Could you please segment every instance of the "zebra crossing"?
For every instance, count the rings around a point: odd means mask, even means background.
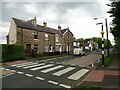
[[[71,66],[66,67],[65,65],[61,65],[59,64],[57,65],[53,63],[51,64],[52,63],[39,62],[41,63],[36,62],[38,63],[34,62],[29,62],[27,63],[18,64],[14,65],[11,65],[11,67],[21,68],[26,69],[28,69],[32,71],[40,71],[40,72],[45,74],[50,72],[54,72],[50,75],[54,76],[61,77],[61,76],[66,74],[77,69],[75,68],[77,67],[73,66],[75,67]],[[67,79],[76,81],[77,80],[78,80],[83,76],[91,70],[87,68],[84,69],[83,67],[77,71],[73,73],[69,76],[68,75]],[[53,71],[58,70],[55,72]]]

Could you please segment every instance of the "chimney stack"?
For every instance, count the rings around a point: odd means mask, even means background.
[[[58,26],[58,30],[60,31],[61,30],[61,26],[59,24]]]
[[[47,23],[45,22],[43,22],[43,26],[46,28],[47,27]]]

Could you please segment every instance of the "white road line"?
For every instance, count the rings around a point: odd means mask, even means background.
[[[4,69],[8,71],[11,69]]]
[[[24,65],[30,63],[34,63],[32,62],[28,62],[26,63],[19,64],[11,65],[12,66]]]
[[[15,67],[23,67],[36,64],[38,63],[31,63],[27,64],[18,66]]]
[[[19,74],[25,74],[22,72],[16,72]]]
[[[25,69],[34,67],[44,65],[46,63],[43,63],[39,64],[31,66],[24,67],[22,68],[26,68]]]
[[[15,70],[11,70],[13,72],[17,72]]]
[[[24,74],[27,76],[32,77],[34,75],[28,74]]]
[[[70,88],[72,87],[64,84],[59,84],[59,86],[61,86],[65,88]]]
[[[68,78],[73,80],[77,80],[83,76],[83,75],[89,71],[88,69],[82,69],[80,70],[68,77]]]
[[[49,68],[45,70],[43,70],[40,72],[46,73],[60,68],[65,67],[61,65],[57,66],[54,67],[50,68]]]
[[[2,68],[2,70],[4,69],[6,68]]]
[[[56,85],[59,83],[54,81],[49,80],[48,82]]]
[[[30,70],[34,70],[33,71],[45,68],[53,66],[55,64],[49,64],[44,66],[43,66],[30,69]]]
[[[52,74],[52,75],[59,76],[60,76],[76,68],[72,67],[69,67],[67,68],[66,68],[57,72]]]
[[[35,79],[44,80],[44,78],[39,77],[35,77],[37,78]]]

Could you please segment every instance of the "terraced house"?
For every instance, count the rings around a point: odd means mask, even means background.
[[[68,29],[70,28],[63,29],[59,26],[58,25],[58,29],[56,29],[48,27],[46,22],[43,22],[43,25],[38,25],[37,22],[36,16],[35,18],[27,21],[18,19],[16,18],[12,18],[9,32],[7,36],[7,43],[10,44],[23,44],[25,48],[26,53],[27,53],[31,54],[34,49],[37,53],[42,54],[45,52],[67,52],[72,53],[73,51],[73,33]]]

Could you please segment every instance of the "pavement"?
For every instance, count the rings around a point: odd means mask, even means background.
[[[113,55],[113,60],[111,64],[109,65],[111,66],[106,66],[104,67],[100,66],[98,67],[89,74],[83,81],[80,85],[81,86],[98,86],[102,87],[103,90],[109,89],[110,90],[120,90],[120,82],[119,84],[120,80],[120,61],[119,63],[120,57],[120,53],[116,52],[115,53],[114,57]]]

